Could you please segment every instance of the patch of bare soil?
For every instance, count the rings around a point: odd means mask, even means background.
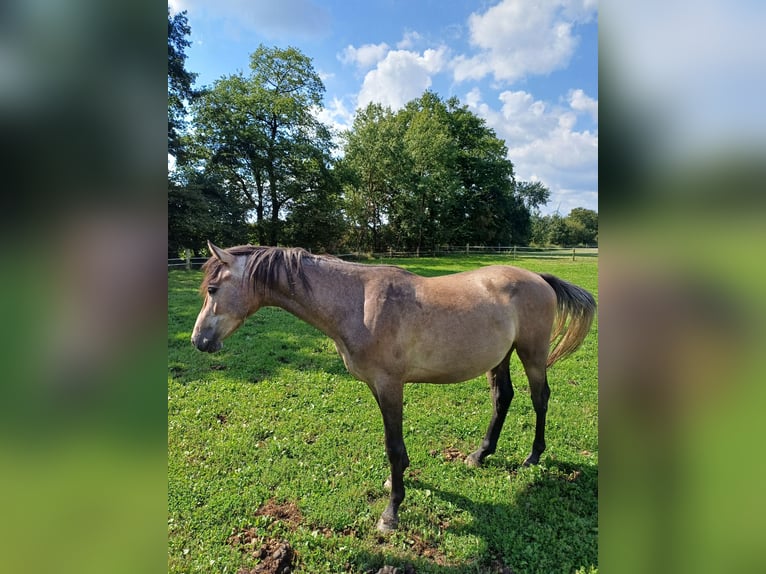
[[[278,503],[273,499],[271,499],[255,512],[255,516],[267,516],[285,523],[291,526],[295,526],[301,522],[303,518],[297,506],[292,502]]]
[[[419,556],[427,559],[440,566],[445,566],[449,564],[446,556],[437,546],[417,535],[412,535],[407,542],[410,546],[412,551]]]
[[[248,527],[228,537],[227,543],[242,552],[260,561],[255,567],[243,567],[238,570],[236,574],[290,574],[295,555],[293,550],[287,541],[269,537],[265,537],[254,527]],[[272,498],[255,512],[255,516],[266,516],[292,527],[297,526],[303,518],[297,506],[293,502],[279,503]]]
[[[441,452],[442,457],[445,461],[464,460],[467,455],[463,453],[455,447],[445,447]]]
[[[253,557],[259,559],[261,562],[252,568],[242,568],[237,571],[237,574],[290,574],[294,553],[288,542],[274,539],[266,539],[253,553]]]

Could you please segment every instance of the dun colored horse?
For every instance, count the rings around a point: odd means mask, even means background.
[[[477,466],[494,451],[514,392],[510,381],[509,358],[515,348],[528,379],[537,422],[531,453],[523,464],[537,464],[545,448],[544,431],[550,390],[545,370],[559,359],[575,351],[587,335],[597,307],[591,293],[555,277],[509,266],[491,266],[441,277],[425,278],[393,266],[357,264],[330,257],[316,256],[298,248],[239,246],[224,250],[208,243],[213,256],[207,261],[201,291],[205,299],[192,333],[192,343],[201,351],[214,352],[251,315],[264,306],[279,306],[325,333],[334,341],[348,371],[368,385],[380,408],[384,422],[386,451],[390,464],[390,500],[377,525],[382,532],[397,528],[399,507],[405,496],[403,472],[410,465],[402,433],[403,387],[405,382],[458,383],[487,373],[494,409],[487,433],[480,447],[465,462]]]

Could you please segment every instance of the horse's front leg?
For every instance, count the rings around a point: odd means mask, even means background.
[[[377,524],[378,531],[386,532],[397,528],[398,522],[398,509],[405,496],[405,492],[403,480],[404,471],[409,465],[409,460],[403,438],[402,428],[403,406],[403,383],[398,381],[381,384],[376,384],[373,390],[382,413],[385,431],[385,446],[390,465],[390,496],[389,503]]]

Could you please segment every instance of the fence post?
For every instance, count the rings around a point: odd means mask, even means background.
[[[187,248],[186,250],[185,248],[185,268],[187,271],[191,270],[191,250]]]
[[[466,255],[469,255],[470,245],[471,244],[466,244]]]
[[[573,246],[572,251],[572,261],[575,261],[575,249]]]
[[[515,244],[513,247],[513,251],[512,260],[516,260],[517,251],[516,246]]]

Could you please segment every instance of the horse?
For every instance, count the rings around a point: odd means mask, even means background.
[[[385,447],[391,474],[385,485],[390,491],[389,501],[376,526],[382,533],[398,528],[398,510],[405,497],[403,474],[410,463],[402,434],[403,388],[405,383],[459,383],[486,373],[493,403],[493,414],[481,446],[467,457],[466,464],[477,466],[494,451],[514,393],[508,362],[515,349],[527,377],[536,418],[533,446],[523,465],[537,464],[546,447],[544,435],[549,395],[547,368],[576,350],[588,334],[597,306],[591,293],[552,275],[499,264],[439,277],[425,278],[395,266],[352,263],[334,257],[314,255],[303,249],[245,245],[223,249],[207,242],[212,255],[203,266],[204,275],[199,292],[205,298],[190,340],[199,351],[216,352],[230,335],[261,307],[274,306],[284,309],[331,337],[349,373],[367,384],[380,408],[384,425]]]

